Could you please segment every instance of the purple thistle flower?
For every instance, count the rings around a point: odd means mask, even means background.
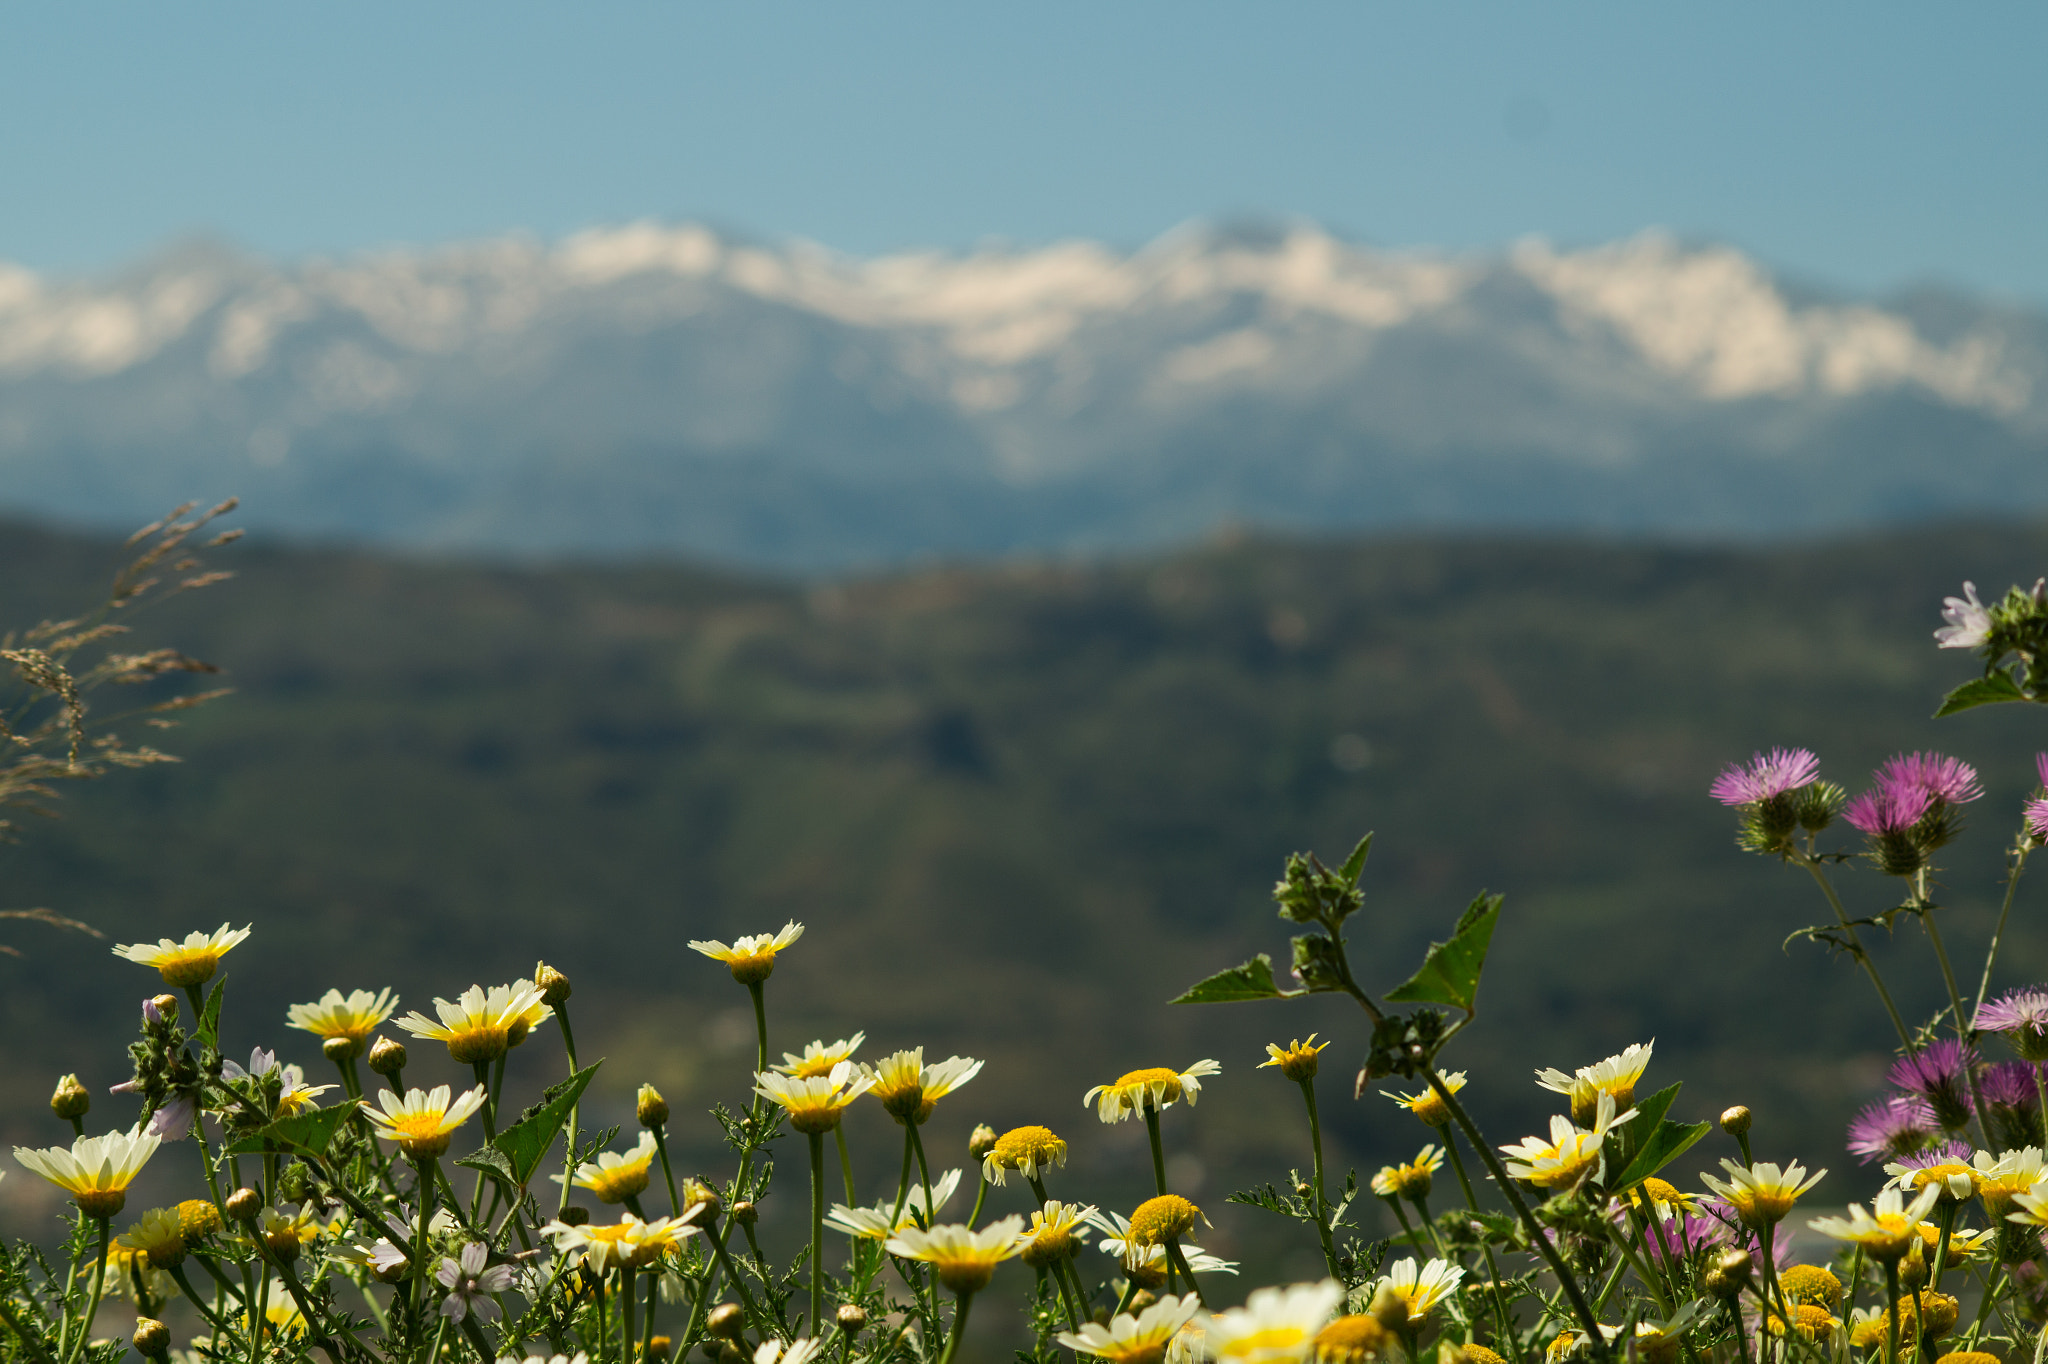
[[[2048,843],[2048,798],[2038,798],[2026,802],[2023,808],[2023,817],[2029,831],[2035,838]]]
[[[1955,1038],[1937,1040],[1918,1053],[1905,1056],[1894,1063],[1887,1075],[1891,1083],[1923,1098],[1931,1107],[1939,1124],[1946,1130],[1955,1131],[1967,1127],[1971,1114],[1967,1085],[1967,1073],[1978,1061],[1975,1052]]]
[[[1962,760],[1931,752],[1894,755],[1873,776],[1880,789],[1913,787],[1925,790],[1934,797],[1952,804],[1964,804],[1981,798],[1983,792],[1976,769]]]
[[[2006,1061],[1989,1066],[1978,1076],[1978,1092],[1980,1100],[1988,1107],[2030,1111],[2038,1106],[2038,1095],[2034,1075],[2035,1066],[2025,1061]]]
[[[1867,835],[1875,837],[1903,834],[1919,822],[1934,802],[1932,793],[1920,787],[1881,786],[1862,793],[1848,801],[1842,811],[1842,818]]]
[[[2042,788],[2048,788],[2048,752],[2037,752],[2036,758],[2037,774]]]
[[[2036,986],[2011,992],[1982,1006],[1978,1011],[1972,1025],[1975,1030],[2005,1033],[2027,1030],[2039,1035],[2048,1035],[2048,987]]]
[[[1865,1164],[1902,1157],[1924,1149],[1937,1135],[1939,1128],[1932,1108],[1925,1100],[1913,1095],[1898,1095],[1866,1106],[1855,1118],[1848,1129],[1847,1148]]]
[[[1727,1243],[1728,1231],[1721,1223],[1712,1218],[1679,1210],[1668,1221],[1652,1215],[1647,1228],[1653,1254],[1669,1263],[1686,1259],[1698,1252],[1723,1246]]]
[[[1969,1165],[1975,1150],[1969,1142],[1959,1139],[1950,1139],[1923,1151],[1907,1154],[1895,1162],[1901,1169],[1918,1171],[1949,1164]]]
[[[1724,804],[1737,807],[1759,803],[1807,785],[1818,775],[1818,759],[1810,750],[1776,748],[1767,753],[1756,752],[1747,768],[1740,763],[1728,765],[1710,787],[1710,795]]]
[[[1974,648],[1988,638],[1992,623],[1989,611],[1978,598],[1974,583],[1964,582],[1964,598],[1946,597],[1941,613],[1946,625],[1933,632],[1939,648]]]

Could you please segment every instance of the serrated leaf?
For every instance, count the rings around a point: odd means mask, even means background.
[[[1362,876],[1369,854],[1374,834],[1369,831],[1361,840],[1348,857],[1340,869],[1340,874],[1351,886],[1356,887]]]
[[[1169,1003],[1180,1004],[1231,1002],[1290,997],[1306,993],[1302,990],[1284,990],[1275,983],[1270,956],[1262,952],[1241,965],[1208,977]]]
[[[1946,695],[1933,718],[1942,718],[1983,705],[2032,699],[2006,672],[1995,672],[1960,685]]]
[[[1618,1192],[1627,1190],[1658,1172],[1712,1130],[1712,1124],[1707,1122],[1690,1124],[1666,1120],[1660,1123],[1655,1132],[1642,1146],[1628,1166],[1608,1187]]]
[[[470,1154],[459,1158],[454,1162],[458,1165],[490,1174],[516,1189],[520,1184],[512,1164],[505,1154],[493,1146],[486,1146]]]
[[[303,1112],[274,1122],[259,1131],[241,1139],[228,1148],[228,1154],[262,1154],[273,1153],[320,1157],[343,1125],[351,1119],[357,1110],[353,1104]]]
[[[201,1018],[196,1022],[196,1035],[203,1045],[218,1048],[218,1031],[226,977],[222,976],[206,996]]]
[[[535,1171],[566,1124],[570,1111],[603,1063],[602,1058],[544,1092],[541,1103],[524,1112],[518,1121],[497,1136],[491,1144],[509,1161],[512,1182],[522,1189],[530,1182]]]
[[[1386,999],[1393,1002],[1428,1002],[1446,1004],[1472,1014],[1480,977],[1504,897],[1482,893],[1467,907],[1449,941],[1431,944],[1421,968],[1410,979],[1386,994]]]
[[[1611,1129],[1606,1140],[1606,1150],[1609,1170],[1623,1169],[1642,1148],[1649,1135],[1656,1131],[1682,1087],[1682,1083],[1675,1083],[1631,1105],[1635,1115],[1627,1124],[1618,1124]]]

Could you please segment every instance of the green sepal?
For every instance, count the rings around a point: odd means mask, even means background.
[[[324,1155],[333,1138],[358,1110],[351,1104],[303,1112],[274,1122],[228,1147],[226,1154],[288,1154],[318,1158]]]
[[[1269,954],[1260,953],[1238,966],[1211,976],[1195,985],[1181,996],[1171,1000],[1171,1004],[1188,1004],[1234,1002],[1292,997],[1307,993],[1303,990],[1285,990],[1276,985]]]
[[[1472,1014],[1478,984],[1504,897],[1482,893],[1464,911],[1449,941],[1431,944],[1420,971],[1385,996],[1390,1002],[1429,1002],[1446,1004]]]
[[[1353,887],[1358,885],[1368,858],[1374,834],[1369,831],[1356,846],[1339,870],[1339,875]]]

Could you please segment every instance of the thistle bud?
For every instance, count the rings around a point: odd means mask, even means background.
[[[536,965],[533,982],[541,992],[544,1002],[553,1007],[559,1007],[573,994],[569,978],[557,969],[541,962]]]
[[[224,1199],[224,1211],[231,1220],[245,1222],[253,1221],[262,1209],[262,1197],[253,1188],[241,1187]]]
[[[744,1327],[744,1316],[739,1304],[731,1302],[723,1302],[712,1309],[706,1318],[705,1327],[712,1335],[725,1340],[737,1339]]]
[[[1389,1283],[1381,1286],[1372,1299],[1368,1313],[1384,1328],[1390,1331],[1402,1331],[1407,1325],[1411,1316],[1407,1300]]]
[[[75,1074],[67,1074],[59,1080],[51,1097],[50,1106],[53,1113],[58,1119],[73,1120],[84,1117],[90,1108],[90,1094]]]
[[[673,1352],[673,1343],[671,1337],[657,1334],[649,1338],[646,1345],[645,1358],[658,1364],[666,1364]]]
[[[856,1303],[844,1303],[839,1306],[836,1313],[836,1324],[841,1331],[849,1335],[855,1335],[867,1325],[867,1313]]]
[[[668,1120],[670,1111],[667,1103],[661,1094],[650,1084],[643,1084],[638,1088],[636,1114],[639,1124],[645,1128],[655,1128],[663,1126]]]
[[[969,1153],[976,1162],[982,1161],[995,1146],[998,1140],[998,1133],[988,1124],[979,1124],[972,1131],[969,1141]]]
[[[752,1226],[758,1219],[759,1213],[755,1204],[749,1200],[741,1200],[732,1204],[729,1215],[732,1220],[743,1226]]]
[[[1719,1119],[1720,1128],[1729,1136],[1739,1138],[1748,1133],[1752,1124],[1752,1113],[1745,1105],[1735,1105],[1724,1110]]]
[[[322,1044],[322,1052],[329,1060],[339,1064],[347,1062],[360,1054],[363,1045],[360,1039],[347,1036],[334,1036],[326,1039]]]
[[[171,1339],[168,1327],[160,1320],[138,1315],[132,1339],[133,1344],[138,1354],[151,1359],[161,1359],[167,1355]]]
[[[368,1051],[368,1065],[373,1072],[389,1077],[397,1074],[404,1068],[407,1059],[405,1046],[397,1041],[379,1036]]]
[[[558,1220],[568,1226],[580,1226],[585,1225],[589,1222],[590,1214],[588,1209],[572,1205],[561,1210]]]

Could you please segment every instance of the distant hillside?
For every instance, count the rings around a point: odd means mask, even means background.
[[[1306,225],[1182,230],[1130,255],[1082,241],[1029,250],[846,259],[804,244],[760,245],[689,225],[635,224],[544,245],[523,239],[283,266],[202,245],[170,252],[105,281],[56,281],[0,265],[0,498],[19,511],[129,525],[203,489],[242,489],[280,530],[405,547],[612,557],[665,552],[802,572],[1034,551],[1158,549],[1231,524],[1326,532],[1366,527],[1517,527],[1744,536],[2048,506],[2048,316],[1933,292],[1879,303],[1812,297],[1726,246],[1685,246],[1655,235],[1574,252],[1528,243],[1501,257],[1377,252]]]
[[[1981,764],[1991,791],[1944,881],[1961,919],[1950,943],[1974,940],[2044,725],[2036,715],[1981,712],[1936,726],[1925,717],[1969,665],[1930,646],[1939,597],[1966,576],[1995,586],[2048,569],[2041,527],[1956,527],[1805,549],[1744,553],[1548,540],[1245,541],[1110,566],[1017,565],[848,581],[807,591],[677,567],[512,569],[262,547],[233,552],[239,579],[144,627],[222,664],[238,693],[161,740],[187,761],[73,792],[61,820],[0,855],[10,904],[48,904],[128,939],[253,920],[257,936],[230,959],[244,1029],[332,986],[398,985],[409,1006],[556,962],[576,981],[579,1034],[610,1055],[608,1104],[654,1077],[682,1113],[734,1095],[749,1036],[744,994],[684,940],[808,923],[771,983],[777,1045],[867,1028],[871,1054],[913,1043],[992,1058],[987,1074],[947,1106],[931,1140],[952,1151],[973,1122],[1047,1121],[1076,1140],[1076,1180],[1139,1176],[1144,1150],[1082,1112],[1081,1091],[1130,1067],[1218,1057],[1226,1068],[1181,1132],[1210,1164],[1209,1195],[1258,1160],[1298,1158],[1299,1134],[1258,1062],[1266,1040],[1333,1035],[1326,1103],[1349,1158],[1376,1161],[1416,1145],[1421,1132],[1382,1101],[1345,1098],[1363,1034],[1341,1007],[1168,1009],[1163,1001],[1209,970],[1286,942],[1266,895],[1286,853],[1379,832],[1360,929],[1368,978],[1391,985],[1480,887],[1508,894],[1480,1020],[1452,1053],[1505,1141],[1545,1111],[1529,1074],[1657,1038],[1656,1079],[1687,1077],[1686,1116],[1745,1100],[1759,1109],[1759,1151],[1841,1167],[1840,1124],[1878,1075],[1887,1030],[1849,967],[1779,940],[1819,915],[1809,886],[1732,848],[1732,823],[1704,792],[1722,761],[1774,743],[1807,743],[1851,786],[1892,749],[1935,744]],[[41,1099],[59,1070],[77,1068],[97,1090],[120,1076],[120,1035],[149,982],[98,943],[17,926],[24,959],[0,961],[8,1137],[47,1135]],[[15,525],[0,533],[0,621],[48,615],[95,592],[113,548]],[[2048,976],[2047,885],[2023,890],[2006,978]],[[1905,929],[1888,952],[1928,1007],[1926,945]],[[239,1036],[320,1064],[280,1026]],[[1849,874],[1853,904],[1888,907],[1871,876]],[[457,1077],[424,1054],[414,1076]]]

